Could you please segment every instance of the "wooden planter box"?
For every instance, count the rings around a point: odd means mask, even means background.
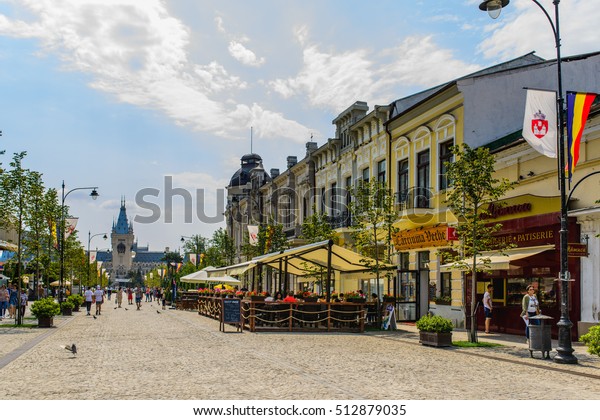
[[[388,303],[395,303],[396,301],[397,300],[393,297],[384,297],[383,300],[383,302]]]
[[[53,317],[41,317],[39,318],[38,319],[38,327],[41,328],[49,328],[53,326]]]
[[[253,301],[265,301],[266,296],[250,296],[250,300]]]
[[[305,297],[302,299],[306,302],[316,302],[318,301],[318,297],[314,296],[315,297],[307,296],[309,297]]]
[[[62,308],[61,311],[63,316],[72,316],[73,309],[69,308]]]
[[[80,307],[81,306],[77,305],[73,308],[73,312],[78,312],[80,311]]]
[[[419,331],[420,344],[424,345],[436,347],[448,347],[452,346],[452,332],[446,333],[427,332]]]

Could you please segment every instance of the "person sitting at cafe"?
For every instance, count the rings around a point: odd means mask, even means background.
[[[289,291],[287,295],[283,300],[283,302],[290,303],[296,303],[297,301],[298,300],[294,297],[293,292]]]
[[[272,296],[271,296],[269,292],[265,292],[265,302],[271,302],[275,301],[275,298]]]
[[[284,298],[282,293],[279,291],[275,293],[274,300],[279,302],[283,301]]]

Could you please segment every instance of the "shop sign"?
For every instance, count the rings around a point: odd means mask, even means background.
[[[421,248],[440,247],[447,246],[449,241],[448,234],[450,233],[449,229],[454,229],[442,224],[441,226],[400,231],[396,233],[393,238],[394,244],[397,251]]]
[[[550,244],[555,244],[557,235],[556,235],[554,230],[546,227],[536,228],[526,229],[525,231],[495,236],[493,240],[497,247],[509,245],[515,245],[518,247],[526,247]]]
[[[587,257],[588,255],[587,244],[581,243],[568,243],[568,248],[567,246],[568,253],[568,257]]]
[[[525,217],[552,212],[560,210],[560,197],[542,197],[529,194],[519,196],[510,198],[497,202],[490,203],[487,209],[489,214],[487,219],[492,219],[497,221],[514,219],[518,217]]]

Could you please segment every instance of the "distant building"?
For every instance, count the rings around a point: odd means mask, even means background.
[[[113,223],[111,234],[111,251],[98,251],[96,258],[98,262],[102,263],[102,268],[106,269],[110,276],[111,282],[128,280],[131,273],[140,273],[142,276],[164,263],[163,258],[166,251],[150,251],[148,246],[139,246],[135,239],[134,235],[133,224],[128,220],[125,202],[123,198],[121,205],[117,221]]]

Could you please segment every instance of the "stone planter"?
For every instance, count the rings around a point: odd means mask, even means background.
[[[419,331],[420,344],[424,345],[436,347],[448,347],[452,346],[452,332],[444,333],[431,332],[427,332]]]
[[[39,318],[38,319],[38,327],[41,328],[48,328],[53,327],[53,317],[41,317]]]

